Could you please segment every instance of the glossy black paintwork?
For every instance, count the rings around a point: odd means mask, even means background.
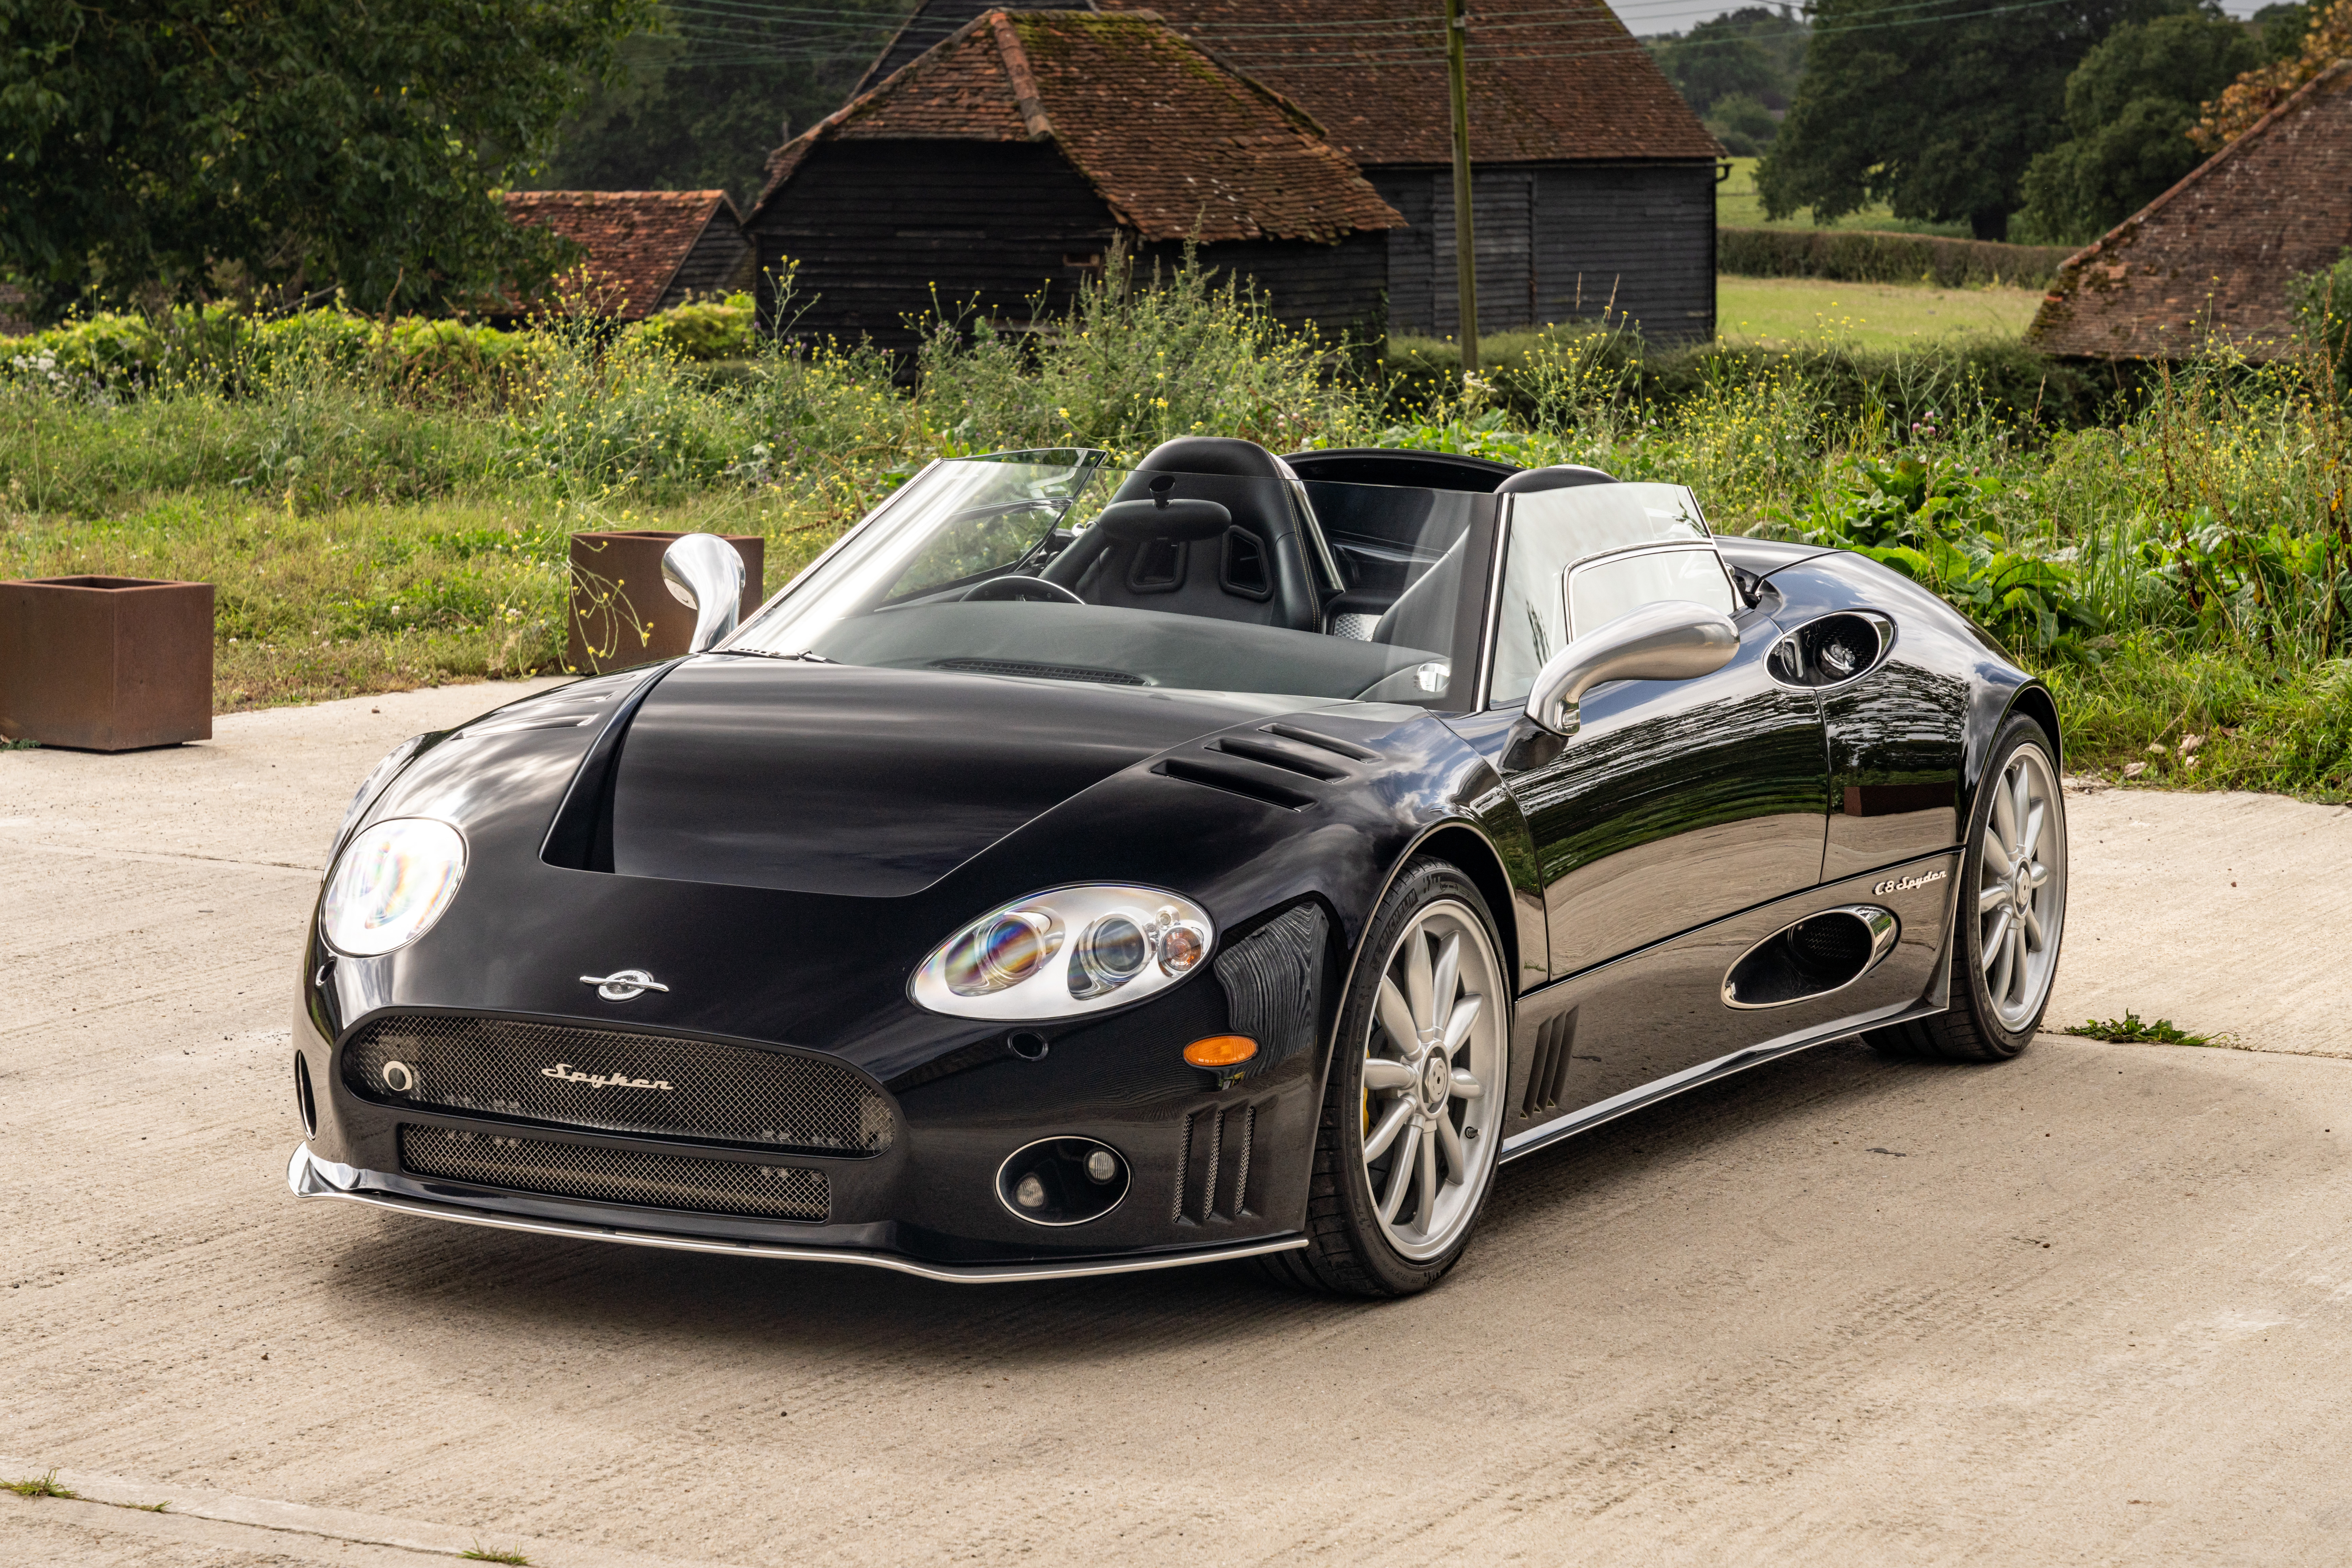
[[[1336,966],[1408,847],[1434,829],[1483,870],[1498,908],[1524,904],[1489,837],[1519,837],[1513,860],[1529,864],[1516,808],[1484,759],[1418,708],[1346,704],[1282,716],[1286,728],[1328,736],[1361,756],[1313,749],[1332,778],[1280,773],[1313,801],[1297,812],[1151,771],[1170,755],[1202,755],[1227,731],[1266,747],[1295,744],[1212,704],[1194,705],[1193,735],[1087,782],[914,891],[885,898],[631,874],[631,816],[618,815],[614,873],[548,865],[540,851],[557,805],[595,731],[513,727],[528,703],[425,752],[383,792],[371,816],[434,815],[459,823],[470,844],[467,881],[446,916],[412,947],[380,960],[334,959],[314,941],[307,967],[325,976],[307,1010],[320,1041],[338,1039],[377,1008],[428,1006],[593,1022],[824,1050],[890,1089],[908,1133],[879,1159],[819,1161],[833,1177],[835,1223],[822,1226],[677,1219],[697,1234],[789,1235],[804,1241],[897,1247],[938,1258],[1045,1257],[1233,1240],[1295,1229],[1303,1220],[1307,1152],[1324,1057],[1298,1058],[1223,1093],[1179,1056],[1184,1043],[1228,1027],[1223,994],[1207,972],[1131,1010],[1036,1026],[1052,1043],[1043,1062],[1013,1056],[1004,1028],[928,1015],[907,999],[910,971],[944,937],[990,905],[1062,882],[1130,881],[1177,889],[1203,905],[1228,940],[1305,898],[1322,901],[1332,919]],[[1020,1143],[1063,1133],[1103,1138],[1129,1157],[1137,1191],[1110,1215],[1074,1231],[1042,1233],[1005,1214],[990,1186],[996,1163]],[[1260,1197],[1243,1219],[1171,1223],[1183,1116],[1238,1096],[1258,1107]],[[313,1082],[331,1086],[316,1147],[321,1157],[374,1171],[396,1171],[394,1112],[350,1098],[321,1046],[311,1065]],[[653,971],[671,990],[612,1005],[579,979],[629,965]],[[1162,693],[1110,691],[1134,707],[1097,720],[1098,731],[1129,735],[1171,710]],[[971,678],[1053,711],[1064,694],[1041,683]],[[622,757],[646,744],[659,689],[640,708]],[[580,1214],[596,1206],[530,1198],[527,1212]],[[719,655],[684,662],[663,683],[727,661]],[[824,667],[776,666],[780,674],[836,675]],[[713,721],[701,733],[714,746],[727,727]],[[407,1119],[473,1126],[467,1118]]]
[[[1852,993],[1766,1014],[1737,1014],[1710,1000],[1723,968],[1769,931],[1874,879],[1819,882],[1825,842],[1837,867],[1878,852],[1835,820],[1844,781],[1950,770],[1963,811],[1993,728],[2031,686],[1937,603],[1855,557],[1727,541],[1727,554],[1767,583],[1749,640],[1830,608],[1877,607],[1902,624],[1901,667],[1811,720],[1812,694],[1765,689],[1748,656],[1711,684],[1623,683],[1587,700],[1584,735],[1545,750],[1513,712],[1440,715],[1414,707],[1339,702],[1276,713],[1252,700],[707,656],[549,692],[438,739],[388,784],[368,815],[432,814],[460,825],[470,847],[465,888],[437,927],[402,953],[355,962],[308,943],[297,1034],[320,1101],[316,1152],[418,1196],[592,1223],[900,1251],[939,1260],[1055,1259],[1229,1242],[1293,1232],[1304,1223],[1313,1132],[1330,1044],[1219,1089],[1178,1056],[1183,1043],[1229,1027],[1224,994],[1208,968],[1139,1006],[1034,1027],[1050,1042],[1043,1060],[1014,1056],[998,1027],[923,1013],[906,994],[910,971],[941,939],[992,904],[1066,881],[1129,881],[1178,889],[1205,907],[1227,942],[1305,900],[1322,905],[1331,928],[1324,1028],[1367,921],[1404,859],[1419,850],[1455,858],[1486,889],[1521,990],[1514,1063],[1523,1080],[1533,1031],[1578,1013],[1565,1103],[1574,1105],[1660,1071],[1792,1028],[1933,999],[1946,920],[1931,892],[1908,897],[1898,954]],[[376,1009],[396,1006],[510,1013],[827,1052],[883,1086],[902,1125],[886,1155],[827,1161],[835,1216],[821,1226],[691,1215],[488,1192],[396,1175],[395,1114],[343,1090],[333,1044]],[[995,1168],[1014,1147],[1061,1134],[1102,1139],[1128,1157],[1135,1190],[1110,1215],[1046,1233],[1010,1216],[992,1194]],[[1177,1217],[1183,1124],[1200,1110],[1247,1103],[1256,1110],[1252,1214],[1206,1222]],[[606,861],[549,842],[560,803],[609,775]],[[653,970],[672,990],[610,1005],[579,979],[629,965]],[[1949,829],[1905,820],[1899,854],[1932,868],[1908,834],[1949,857]],[[1297,809],[1168,773],[1171,762],[1296,800]],[[1472,524],[1475,594],[1492,553],[1492,500]],[[648,1141],[533,1133],[607,1146],[675,1148]],[[1609,887],[1608,865],[1648,855],[1638,875]],[[408,1120],[496,1129],[497,1122],[404,1112]]]

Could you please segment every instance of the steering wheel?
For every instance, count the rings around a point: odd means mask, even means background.
[[[991,579],[977,585],[962,596],[962,602],[1022,601],[1083,605],[1085,601],[1070,589],[1041,578],[1019,574],[1010,574]]]

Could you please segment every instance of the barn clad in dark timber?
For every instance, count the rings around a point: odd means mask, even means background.
[[[1615,312],[1662,342],[1711,338],[1715,329],[1713,167],[1723,150],[1602,0],[1561,0],[1556,4],[1471,10],[1467,70],[1480,326],[1486,332]],[[1449,107],[1441,7],[1434,0],[1101,0],[1106,9],[1151,9],[1226,62],[1304,108],[1412,226],[1389,237],[1389,327],[1398,332],[1452,334],[1457,330]]]
[[[533,191],[508,193],[503,201],[509,219],[520,225],[546,226],[583,246],[588,254],[582,265],[591,305],[598,313],[631,321],[675,306],[693,296],[747,289],[752,282],[753,254],[730,198],[721,190],[697,191]]]
[[[763,197],[749,223],[763,275],[795,264],[798,331],[907,348],[917,340],[906,319],[932,307],[977,310],[1015,326],[1063,310],[1077,283],[1100,270],[1115,242],[1123,240],[1143,268],[1175,262],[1186,242],[1197,243],[1202,265],[1254,276],[1281,320],[1335,331],[1376,321],[1386,279],[1385,234],[1402,220],[1294,104],[1228,68],[1151,16],[1063,10],[982,13],[772,156]]]

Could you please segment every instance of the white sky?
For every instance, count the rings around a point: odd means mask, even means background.
[[[1636,36],[1682,31],[1700,22],[1740,7],[1737,5],[1726,5],[1720,0],[1610,0],[1613,11]],[[2224,8],[2231,16],[2248,17],[2271,0],[2222,0]],[[1751,3],[1774,4],[1777,0],[1748,0]]]

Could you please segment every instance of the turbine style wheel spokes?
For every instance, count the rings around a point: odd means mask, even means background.
[[[1421,910],[1389,955],[1377,994],[1373,1024],[1363,1047],[1362,1161],[1374,1208],[1387,1240],[1407,1258],[1428,1258],[1450,1247],[1471,1218],[1500,1147],[1504,1050],[1501,968],[1481,922],[1465,906],[1445,899]]]
[[[2030,744],[2013,752],[1997,782],[1981,850],[1977,908],[1979,963],[1993,1007],[2005,1028],[2021,1029],[2039,1015],[2052,984],[2064,905],[2064,825],[2060,784],[2044,752]]]

